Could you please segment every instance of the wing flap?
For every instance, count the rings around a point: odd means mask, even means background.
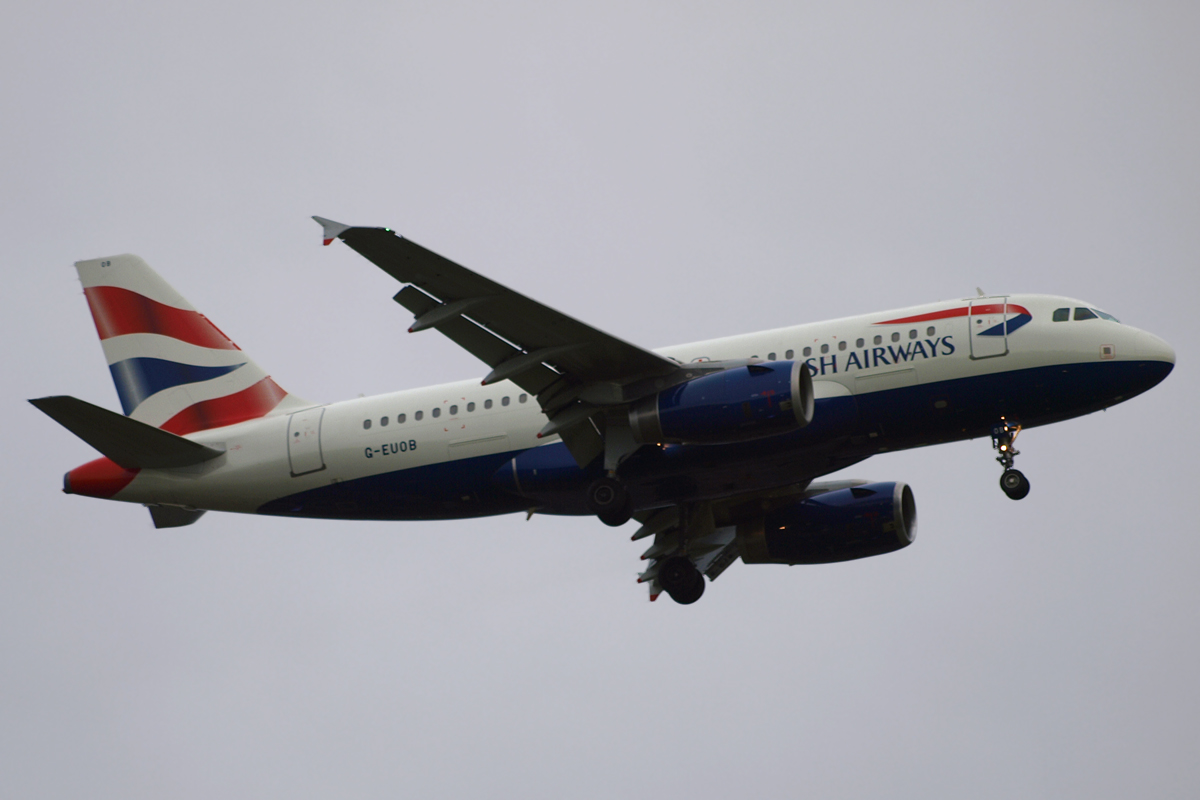
[[[421,329],[434,326],[445,336],[495,369],[529,355],[462,314],[470,306],[459,300],[457,309],[450,309],[453,304],[444,304],[414,286],[408,285],[393,298],[396,302],[413,312],[415,319],[413,331],[425,320],[426,324]],[[539,359],[520,364],[517,369],[508,369],[506,376],[523,388],[536,395],[560,378],[559,374],[544,366]],[[495,382],[485,379],[485,383]]]
[[[706,501],[661,509],[649,515],[632,539],[636,540],[653,535],[655,540],[640,558],[651,563],[638,577],[638,583],[648,583],[650,600],[654,601],[663,590],[657,579],[659,567],[665,560],[674,556],[686,556],[698,570],[712,582],[739,557],[735,525],[716,526],[713,505]]]

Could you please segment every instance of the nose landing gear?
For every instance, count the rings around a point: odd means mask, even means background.
[[[1015,458],[1019,453],[1012,444],[1021,430],[1021,424],[1002,418],[1001,422],[993,427],[991,435],[993,448],[999,452],[996,460],[1005,468],[1000,480],[1000,487],[1010,499],[1019,500],[1027,496],[1030,490],[1030,483],[1023,473],[1013,468]]]

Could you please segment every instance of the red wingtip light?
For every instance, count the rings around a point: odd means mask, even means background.
[[[327,238],[323,240],[324,245],[327,246],[331,244],[334,239],[332,238]]]

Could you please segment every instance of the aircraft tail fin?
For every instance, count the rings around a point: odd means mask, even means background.
[[[128,254],[77,262],[76,265],[125,415],[177,435],[228,425],[311,405],[284,390],[240,348],[136,255]]]
[[[69,396],[54,396],[30,400],[29,402],[92,446],[114,463],[127,470],[172,468],[195,465],[219,457],[224,452]]]

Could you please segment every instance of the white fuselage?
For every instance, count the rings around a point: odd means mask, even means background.
[[[188,438],[225,451],[223,456],[194,467],[141,471],[112,498],[132,502],[251,513],[273,500],[385,474],[552,445],[556,438],[537,438],[546,421],[534,398],[509,381],[482,387],[478,378],[340,402],[190,434]],[[1052,322],[1055,309],[1088,308],[1085,302],[1044,295],[1013,295],[1006,303],[1029,310],[1032,320],[1005,334],[983,336],[998,320],[967,315],[943,316],[955,310],[1006,302],[1005,298],[971,298],[668,347],[656,352],[680,361],[743,359],[796,360],[809,364],[817,399],[864,396],[916,386],[1065,365],[1175,360],[1170,347],[1153,335],[1106,318]],[[463,487],[463,502],[470,499],[472,488]]]

